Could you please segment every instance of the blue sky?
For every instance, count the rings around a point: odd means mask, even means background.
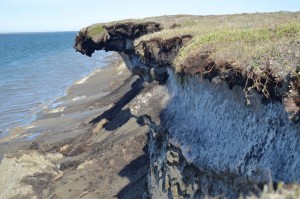
[[[128,18],[141,18],[150,16],[154,16],[176,14],[192,14],[197,15],[220,14],[246,13],[261,12],[286,11],[300,11],[300,0],[249,0],[247,1],[241,0],[154,0],[67,0],[0,0],[0,32],[25,32],[48,31],[57,31],[78,30],[83,27],[98,22],[104,22]]]

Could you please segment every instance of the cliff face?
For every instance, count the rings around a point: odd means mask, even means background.
[[[245,87],[252,88],[256,82],[254,76],[250,81],[245,72],[233,69],[228,62],[214,62],[205,54],[199,55],[198,59],[186,61],[178,71],[172,64],[180,48],[190,41],[192,35],[182,35],[166,40],[154,39],[134,44],[134,40],[143,35],[161,30],[160,24],[151,22],[138,24],[128,23],[104,26],[104,31],[96,37],[88,37],[88,28],[81,30],[77,37],[75,46],[76,50],[89,56],[96,50],[115,51],[119,53],[132,73],[140,75],[146,82],[158,82],[163,85],[158,87],[157,93],[164,94],[160,100],[161,112],[150,116],[145,114],[143,122],[150,127],[149,149],[150,165],[148,180],[148,186],[149,196],[153,198],[200,198],[206,195],[236,198],[241,194],[259,193],[261,185],[271,182],[275,184],[282,181],[289,183],[300,182],[300,146],[299,123],[290,119],[291,114],[283,103],[285,99],[285,92],[289,85],[286,79],[278,80],[271,73],[260,77],[263,87],[245,91]],[[297,105],[292,114],[293,118],[297,118]],[[268,91],[268,100],[264,91]]]
[[[253,94],[250,105],[246,104],[243,90],[237,86],[230,90],[226,83],[217,83],[199,78],[190,78],[183,88],[176,81],[172,73],[167,82],[169,101],[161,115],[162,125],[165,130],[162,134],[166,134],[164,143],[165,148],[159,150],[160,156],[152,164],[165,169],[157,169],[153,176],[158,180],[162,174],[158,173],[166,170],[164,183],[176,186],[177,194],[183,193],[183,198],[192,197],[203,192],[213,196],[224,194],[230,198],[238,197],[237,193],[246,193],[250,191],[256,193],[255,189],[256,185],[268,183],[272,177],[273,182],[299,182],[300,168],[299,125],[290,121],[283,107],[279,102],[261,103],[261,96]],[[171,186],[172,196],[174,191]]]

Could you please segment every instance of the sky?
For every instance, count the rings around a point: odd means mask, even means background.
[[[56,31],[76,31],[84,27],[94,23],[112,21],[131,18],[141,18],[153,16],[181,14],[204,15],[212,15],[246,13],[263,12],[286,11],[300,11],[300,0],[210,0],[0,0],[0,32],[33,32]]]

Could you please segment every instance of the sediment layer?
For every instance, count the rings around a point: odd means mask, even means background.
[[[110,25],[109,27],[103,26],[104,31],[97,37],[91,37],[88,41],[88,27],[79,33],[74,47],[83,54],[90,56],[96,50],[106,50],[118,52],[131,72],[140,76],[145,82],[158,82],[163,85],[164,94],[162,108],[158,121],[153,122],[151,118],[156,116],[144,116],[144,122],[150,126],[150,139],[148,144],[149,150],[150,164],[148,180],[148,188],[149,196],[153,198],[201,198],[205,195],[235,198],[240,195],[259,194],[261,185],[268,183],[272,180],[275,184],[282,181],[287,183],[300,182],[300,169],[299,104],[299,79],[292,71],[283,75],[278,73],[270,67],[266,66],[263,70],[258,71],[254,68],[242,68],[234,66],[230,61],[212,59],[209,51],[194,55],[181,62],[179,66],[174,63],[177,53],[192,39],[194,35],[182,35],[167,39],[153,38],[143,41],[135,42],[138,36],[133,36],[130,27],[141,28],[138,32],[143,32],[140,35],[156,32],[162,29],[160,24],[152,22],[134,25],[130,23]],[[90,40],[94,41],[93,45],[89,45]]]

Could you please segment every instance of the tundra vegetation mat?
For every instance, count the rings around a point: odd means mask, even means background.
[[[146,18],[142,20],[126,20],[102,24],[95,24],[81,30],[76,41],[75,48],[82,53],[91,56],[95,50],[117,51],[126,54],[133,54],[149,68],[154,67],[150,64],[156,64],[161,68],[169,66],[175,70],[181,83],[184,83],[185,77],[199,75],[207,79],[227,82],[230,88],[236,85],[241,86],[244,90],[247,103],[251,103],[250,96],[254,90],[263,95],[265,102],[275,100],[281,102],[285,105],[285,109],[289,114],[291,120],[298,122],[300,114],[300,12],[277,12],[273,13],[242,14],[214,16],[199,16],[181,15]]]

